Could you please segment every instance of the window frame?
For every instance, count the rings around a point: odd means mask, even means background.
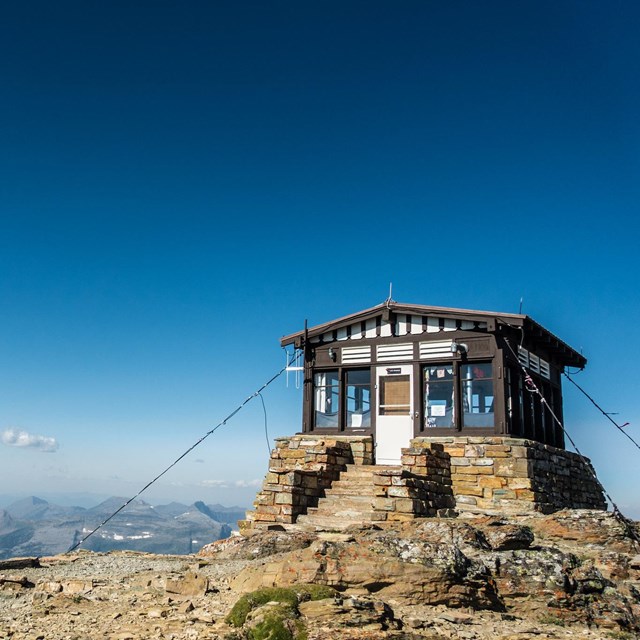
[[[308,432],[321,434],[362,435],[370,435],[374,433],[375,425],[375,414],[372,408],[374,404],[373,397],[375,389],[372,366],[347,366],[335,365],[324,367],[314,367],[312,376],[310,376],[311,390],[309,394],[309,406],[306,412],[309,425]],[[316,391],[315,376],[322,373],[337,372],[338,376],[338,420],[336,426],[317,426],[316,421]],[[370,424],[366,426],[354,427],[347,424],[348,413],[347,398],[347,389],[349,385],[349,372],[363,372],[365,370],[369,375],[369,406]],[[364,387],[366,385],[357,385]]]
[[[460,404],[461,408],[460,417],[460,431],[469,431],[475,433],[483,429],[491,429],[495,432],[497,425],[496,413],[497,397],[496,371],[493,360],[474,360],[459,361],[458,377],[459,383],[457,390],[460,395]],[[470,406],[465,412],[463,384],[467,381],[478,382],[484,381],[488,383],[489,379],[491,383],[492,398],[491,411],[479,411],[475,414]],[[490,378],[463,377],[462,370],[465,367],[483,366],[488,364],[492,372]],[[493,417],[493,425],[472,425],[466,424],[465,415],[485,415],[490,413]]]
[[[373,397],[375,389],[371,367],[344,367],[341,378],[345,378],[342,385],[344,392],[344,409],[343,413],[344,425],[342,431],[347,432],[352,432],[355,430],[370,429],[373,418],[373,412],[372,408],[374,404]],[[349,374],[354,373],[360,373],[367,372],[369,376],[368,383],[368,400],[363,397],[355,400],[364,406],[368,401],[369,424],[361,425],[357,427],[349,424],[349,394],[348,396],[349,387],[352,386],[356,389],[363,390],[367,388],[366,384],[350,382],[349,378]],[[351,415],[365,415],[366,411],[359,414],[351,411]]]
[[[439,437],[449,435],[494,435],[500,432],[498,402],[500,395],[497,391],[502,380],[499,380],[497,368],[499,362],[495,357],[485,356],[480,358],[455,358],[451,360],[446,360],[430,362],[420,362],[420,392],[421,402],[420,407],[421,415],[419,436],[431,437]],[[489,427],[481,426],[464,426],[461,369],[464,365],[490,364],[492,368],[492,374],[491,378],[494,402],[493,413],[493,425]],[[425,372],[427,368],[434,368],[440,366],[453,368],[453,424],[448,426],[427,427],[426,403],[427,399],[425,385]]]

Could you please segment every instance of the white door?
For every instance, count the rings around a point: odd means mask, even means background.
[[[376,404],[377,408],[376,425],[376,445],[375,454],[376,464],[387,465],[399,465],[401,461],[401,449],[409,446],[410,441],[413,437],[413,404],[412,365],[400,365],[402,366],[377,367],[376,374]]]

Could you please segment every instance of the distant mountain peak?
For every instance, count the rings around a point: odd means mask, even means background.
[[[15,504],[34,505],[45,505],[49,504],[48,501],[35,496],[30,496],[19,501]]]
[[[215,521],[216,519],[215,514],[204,502],[200,501],[196,501],[193,505],[199,512]]]

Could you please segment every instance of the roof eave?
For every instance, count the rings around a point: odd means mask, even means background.
[[[559,355],[566,366],[574,366],[582,369],[586,365],[587,359],[563,341],[527,315],[442,307],[428,306],[391,302],[385,302],[373,307],[300,331],[282,337],[280,343],[283,348],[292,344],[298,348],[302,346],[305,335],[310,338],[318,336],[375,316],[385,309],[398,313],[421,315],[436,315],[444,317],[456,317],[463,316],[471,320],[484,321],[493,318],[515,329],[527,327],[529,332],[534,332],[548,344]]]
[[[306,333],[310,338],[334,330],[341,328],[376,315],[380,310],[388,309],[397,313],[424,315],[436,314],[445,317],[456,317],[462,315],[472,320],[483,321],[490,318],[508,319],[508,323],[521,327],[527,317],[519,314],[511,314],[488,311],[417,305],[393,302],[387,303],[386,302],[375,306],[307,329]],[[282,337],[280,342],[283,347],[293,344],[305,335],[305,329]]]

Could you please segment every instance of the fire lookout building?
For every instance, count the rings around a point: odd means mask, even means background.
[[[375,461],[380,464],[400,464],[401,451],[415,437],[508,435],[530,439],[564,449],[564,433],[536,394],[529,393],[525,387],[524,368],[562,423],[561,374],[565,367],[583,368],[587,362],[584,357],[526,315],[431,307],[390,302],[284,337],[281,346],[293,345],[304,350],[303,433],[314,434],[371,435],[375,443]]]
[[[584,368],[586,358],[526,315],[413,305],[389,302],[286,336],[281,341],[282,347],[293,346],[303,354],[304,374],[302,431],[276,440],[263,486],[241,526],[249,529],[280,524],[337,528],[359,521],[394,521],[460,512],[548,512],[564,508],[607,508],[603,493],[589,460],[564,448],[561,376],[566,367]]]

